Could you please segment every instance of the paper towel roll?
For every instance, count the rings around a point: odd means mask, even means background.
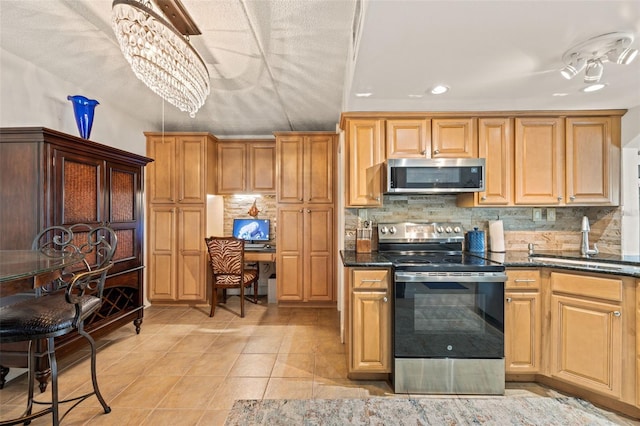
[[[503,224],[502,220],[493,220],[489,222],[489,232],[490,252],[505,252],[505,246]]]

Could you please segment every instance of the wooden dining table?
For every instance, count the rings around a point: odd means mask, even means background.
[[[61,252],[47,253],[37,250],[0,250],[0,298],[18,293],[24,291],[32,290],[54,280],[60,276],[61,272],[64,268],[82,261],[84,257],[83,253],[73,252]]]

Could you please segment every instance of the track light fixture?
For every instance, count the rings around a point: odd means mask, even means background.
[[[634,39],[632,34],[616,32],[601,35],[590,39],[575,46],[565,52],[563,56],[563,61],[565,65],[560,71],[561,75],[568,80],[573,78],[585,68],[584,83],[598,83],[602,77],[604,67],[604,63],[609,62],[627,65],[631,63],[638,54],[638,50],[630,47]]]

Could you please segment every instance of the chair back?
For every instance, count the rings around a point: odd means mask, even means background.
[[[108,226],[104,225],[93,226],[86,224],[79,223],[67,227],[61,226],[51,226],[41,231],[34,239],[32,245],[32,250],[39,250],[46,254],[54,254],[58,255],[62,252],[74,252],[84,254],[84,266],[87,271],[95,269],[99,269],[110,263],[115,253],[117,245],[117,236],[114,230]]]
[[[244,266],[244,240],[233,237],[209,237],[204,239],[208,249],[210,264],[214,278],[220,275],[237,276],[237,283],[240,284]]]
[[[32,250],[38,250],[47,255],[58,256],[65,253],[80,253],[84,255],[81,266],[75,265],[68,267],[60,278],[46,285],[36,289],[36,296],[68,287],[75,275],[84,272],[96,270],[101,270],[106,266],[111,265],[107,270],[112,266],[112,262],[117,246],[117,235],[111,227],[104,225],[93,226],[80,223],[66,227],[62,226],[51,226],[41,231],[34,239],[32,245]],[[101,298],[104,285],[102,285],[95,294]]]

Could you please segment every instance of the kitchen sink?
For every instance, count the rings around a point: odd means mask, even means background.
[[[533,256],[529,259],[548,265],[573,266],[591,270],[598,270],[610,272],[618,272],[631,273],[635,274],[640,273],[640,266],[636,266],[616,263],[593,260],[588,258],[582,259],[572,259],[553,257],[537,256]]]

